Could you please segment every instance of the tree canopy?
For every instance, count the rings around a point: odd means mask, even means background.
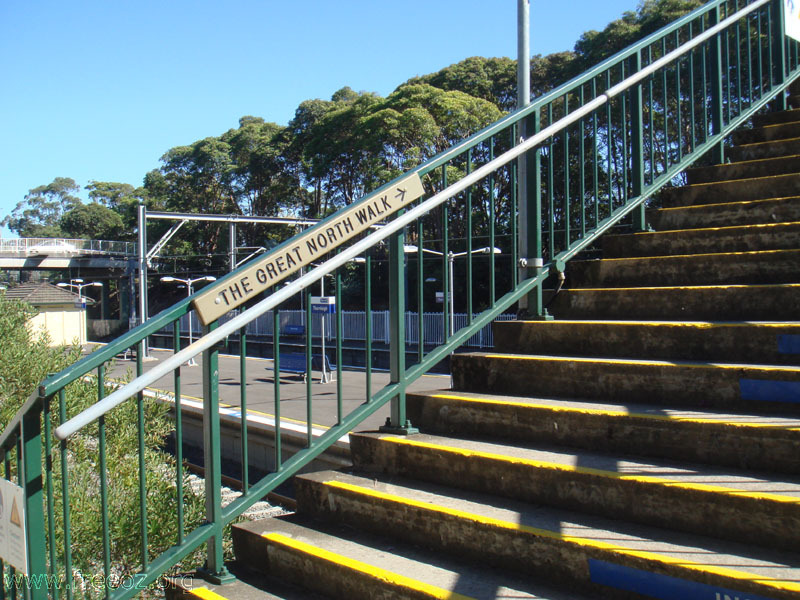
[[[23,237],[58,237],[62,235],[60,227],[60,220],[67,212],[81,204],[80,198],[76,194],[80,191],[80,187],[73,179],[64,177],[57,177],[49,184],[39,186],[30,190],[23,200],[17,204],[12,213],[4,218],[2,224]]]
[[[302,102],[286,127],[255,116],[242,116],[236,128],[165,151],[159,168],[144,175],[141,189],[123,183],[92,181],[85,187],[91,204],[83,204],[77,196],[79,188],[73,179],[58,177],[52,183],[32,189],[2,223],[21,236],[132,237],[136,224],[136,205],[143,200],[150,209],[188,212],[323,217],[495,121],[516,106],[516,61],[509,58],[471,57],[433,73],[409,79],[386,97],[344,86],[327,100],[312,99]],[[571,51],[531,57],[531,91],[535,98],[701,4],[701,0],[645,0],[601,31],[585,31]],[[171,243],[170,253],[224,254],[228,241],[226,232],[216,224],[192,223]],[[264,246],[291,233],[281,228],[241,226],[238,245]],[[160,232],[161,224],[154,226],[153,236]]]

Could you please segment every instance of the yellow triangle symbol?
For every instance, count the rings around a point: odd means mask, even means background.
[[[12,502],[12,506],[10,516],[10,522],[20,527],[22,527],[21,519],[15,497]]]

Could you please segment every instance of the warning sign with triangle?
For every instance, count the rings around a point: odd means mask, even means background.
[[[22,524],[17,504],[16,498],[14,498],[12,504],[10,515],[10,522],[18,527],[22,527]]]

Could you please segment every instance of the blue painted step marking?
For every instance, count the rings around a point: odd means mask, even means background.
[[[791,335],[785,334],[783,335],[778,335],[778,352],[784,354],[800,354],[800,335]]]
[[[590,575],[592,582],[614,588],[638,593],[660,600],[775,600],[775,599],[744,592],[736,591],[715,586],[642,570],[594,559],[589,559]]]
[[[740,391],[740,395],[743,400],[750,400],[780,402],[793,403],[800,403],[800,382],[751,379],[739,379]]]

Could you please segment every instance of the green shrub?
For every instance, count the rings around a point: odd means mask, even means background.
[[[105,416],[106,434],[106,464],[112,581],[119,581],[139,571],[142,565],[139,486],[138,407],[136,398],[123,403]],[[96,421],[68,440],[66,458],[67,462],[73,584],[91,582],[82,592],[87,597],[103,596],[103,590],[96,585],[103,573],[103,546],[98,439],[99,428]],[[46,333],[30,332],[25,323],[37,313],[30,305],[6,299],[0,292],[0,423],[7,424],[48,374],[60,371],[81,358],[81,347],[50,347]],[[176,491],[176,466],[174,457],[162,450],[164,442],[175,426],[169,415],[169,405],[147,397],[143,402],[145,439],[146,499],[148,518],[148,551],[150,560],[177,542]],[[60,447],[54,440],[51,458],[54,494],[55,553],[59,564],[56,573],[63,573],[64,551],[64,521]],[[66,415],[73,416],[97,401],[98,380],[96,373],[73,382],[65,389]],[[183,490],[185,531],[190,532],[203,520],[203,498],[194,492],[184,478]],[[199,552],[185,560],[193,568],[200,559]],[[103,385],[108,395],[118,383],[106,380]],[[54,416],[59,415],[57,398],[52,407]]]

